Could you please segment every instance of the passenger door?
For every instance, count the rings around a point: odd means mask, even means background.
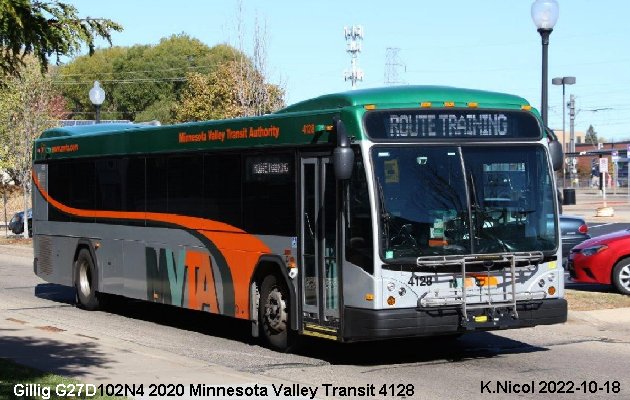
[[[301,294],[303,325],[303,333],[332,339],[336,339],[339,326],[340,292],[340,267],[338,263],[337,210],[337,188],[333,165],[328,156],[304,156],[301,161]]]

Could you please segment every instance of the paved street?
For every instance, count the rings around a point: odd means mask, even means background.
[[[293,384],[319,388],[317,398],[343,396],[326,396],[324,384],[358,387],[396,384],[413,385],[413,399],[465,399],[488,398],[486,383],[494,390],[497,381],[518,384],[547,381],[570,381],[577,385],[584,381],[595,381],[599,386],[619,380],[622,392],[616,395],[600,392],[596,395],[577,393],[570,395],[571,399],[592,398],[628,398],[630,379],[625,371],[630,361],[630,309],[624,309],[606,313],[573,312],[568,324],[494,333],[473,333],[453,342],[430,340],[413,340],[344,345],[318,340],[308,340],[298,354],[279,354],[261,347],[247,335],[249,326],[241,322],[173,308],[131,301],[115,302],[104,312],[86,312],[72,306],[73,292],[61,287],[44,283],[32,274],[32,261],[27,251],[0,245],[0,330],[0,357],[14,358],[20,362],[93,383],[122,383]],[[558,397],[552,394],[525,398]],[[513,393],[506,398],[521,398]]]

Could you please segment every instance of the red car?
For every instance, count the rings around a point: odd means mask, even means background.
[[[568,264],[569,273],[573,281],[584,283],[612,284],[621,294],[630,295],[630,230],[624,230],[588,239],[574,247],[569,255]]]

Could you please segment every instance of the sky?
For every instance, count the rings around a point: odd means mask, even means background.
[[[398,80],[413,85],[442,85],[504,92],[522,96],[539,110],[541,99],[542,46],[540,36],[531,18],[531,0],[454,0],[448,1],[406,0],[369,1],[339,0],[298,1],[294,0],[242,0],[242,20],[244,28],[244,50],[250,54],[255,23],[266,27],[267,70],[270,81],[285,87],[287,104],[330,93],[351,90],[351,83],[344,81],[344,71],[350,69],[351,57],[345,50],[344,26],[361,25],[365,33],[357,63],[364,73],[364,79],[356,86],[365,88],[385,86],[388,48],[397,50]],[[626,0],[559,0],[559,19],[550,37],[549,52],[549,127],[562,130],[562,86],[551,85],[552,77],[576,76],[576,85],[566,86],[566,101],[574,94],[577,113],[575,121],[575,131],[586,131],[591,124],[599,136],[612,141],[630,139],[630,24],[627,19],[630,14],[630,2]],[[113,45],[156,44],[162,38],[175,34],[185,33],[211,46],[222,43],[238,45],[237,22],[238,0],[106,0],[65,0],[77,7],[80,17],[109,18],[121,24],[125,30],[113,34]],[[565,109],[567,133],[569,128],[568,108]]]

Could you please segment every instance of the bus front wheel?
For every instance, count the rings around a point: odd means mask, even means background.
[[[90,253],[87,249],[84,248],[80,250],[75,263],[75,287],[77,291],[79,306],[87,310],[95,310],[99,308],[99,302],[96,291],[97,287],[97,272]]]
[[[267,275],[262,282],[260,291],[259,314],[259,320],[261,332],[265,341],[271,348],[281,351],[289,351],[292,340],[292,334],[289,321],[290,297],[285,284],[275,275]]]

